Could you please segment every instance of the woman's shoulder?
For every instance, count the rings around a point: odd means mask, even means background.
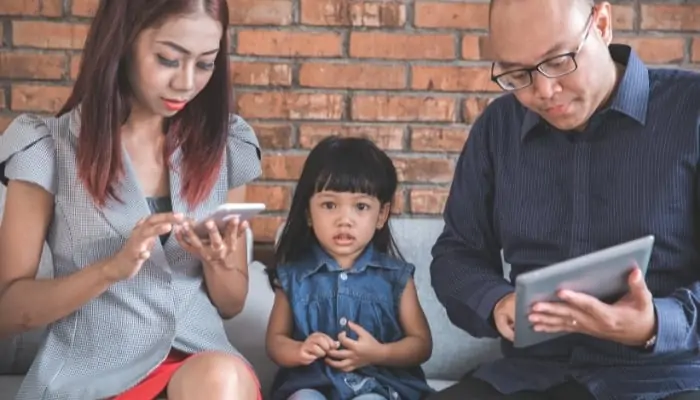
[[[241,117],[235,114],[230,114],[229,121],[228,136],[226,146],[226,155],[228,174],[228,188],[234,188],[246,184],[260,177],[262,173],[261,162],[262,154],[259,142],[251,125]]]

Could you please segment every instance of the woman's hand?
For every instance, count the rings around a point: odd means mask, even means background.
[[[129,238],[124,246],[118,253],[113,256],[111,260],[104,265],[105,273],[110,281],[116,282],[132,278],[139,272],[144,262],[150,257],[152,248],[159,236],[171,232],[174,226],[181,224],[184,220],[183,214],[167,213],[157,213],[141,219],[135,226]]]
[[[240,223],[238,218],[234,218],[227,223],[225,230],[222,235],[213,220],[206,221],[206,225],[208,232],[208,238],[200,238],[194,232],[191,221],[185,222],[182,226],[175,229],[175,235],[178,241],[183,248],[203,261],[211,266],[219,266],[225,269],[234,269],[235,265],[229,265],[226,263],[227,257],[233,253],[239,244],[239,239],[243,238],[248,225],[246,221]]]

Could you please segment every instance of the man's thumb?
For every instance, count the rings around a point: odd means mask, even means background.
[[[629,275],[628,280],[629,287],[631,292],[635,295],[639,295],[646,291],[647,289],[645,281],[641,271],[638,267],[635,267]]]

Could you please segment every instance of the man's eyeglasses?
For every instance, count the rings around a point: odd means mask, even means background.
[[[533,82],[532,72],[538,71],[547,78],[557,78],[574,72],[578,68],[576,57],[585,43],[590,31],[595,13],[595,9],[593,9],[590,15],[581,41],[576,50],[571,52],[555,56],[547,59],[541,62],[534,67],[530,68],[524,68],[505,72],[498,75],[494,75],[495,63],[492,64],[491,73],[491,80],[498,84],[504,91],[515,91],[530,86]]]

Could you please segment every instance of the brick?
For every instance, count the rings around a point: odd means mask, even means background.
[[[488,29],[488,3],[464,3],[446,2],[420,1],[415,4],[414,21],[415,26],[423,28],[442,28],[465,29]]]
[[[0,3],[0,15],[36,15],[40,14],[41,5],[39,0],[5,0]]]
[[[362,58],[378,58],[387,59],[446,60],[455,58],[455,37],[451,34],[410,34],[377,32],[379,31],[363,32],[351,32],[349,53],[351,57]]]
[[[613,5],[612,18],[613,16],[613,30],[632,30],[634,26],[635,15],[635,11],[633,6],[629,5]]]
[[[80,54],[71,55],[69,70],[69,75],[72,80],[73,80],[77,79],[80,69],[80,63],[82,58]]]
[[[406,196],[406,190],[399,187],[396,192],[394,197],[392,201],[391,213],[395,215],[401,214],[405,212],[406,202],[405,200]]]
[[[696,31],[700,30],[700,6],[696,5],[660,4],[651,5],[641,4],[641,30],[648,30],[679,31]]]
[[[7,102],[5,93],[6,93],[5,89],[2,87],[0,87],[0,110],[3,109],[5,109],[7,106]]]
[[[239,85],[268,86],[290,86],[292,82],[292,69],[290,64],[278,63],[252,62],[236,61],[231,64],[231,77],[232,83]]]
[[[42,0],[42,5],[40,13],[43,16],[54,17],[58,17],[63,15],[63,0]]]
[[[478,35],[465,35],[462,37],[461,48],[461,57],[466,60],[480,60],[485,59],[488,53],[487,46],[488,41],[486,36]]]
[[[456,100],[450,97],[395,95],[357,95],[352,100],[352,119],[358,121],[437,121],[450,122],[456,119]]]
[[[691,60],[694,62],[700,62],[700,38],[697,37],[693,39],[691,51]]]
[[[262,148],[267,149],[282,149],[291,148],[293,143],[292,138],[292,127],[287,124],[276,124],[252,123],[251,124]]]
[[[393,159],[396,168],[400,182],[409,182],[422,183],[426,182],[437,183],[447,183],[452,180],[454,167],[452,160],[444,158],[406,157]]]
[[[84,17],[90,17],[94,16],[96,11],[98,7],[99,0],[72,0],[71,13],[72,15]]]
[[[415,127],[411,128],[410,145],[411,150],[423,152],[459,152],[461,151],[468,136],[468,128],[465,126],[438,127]]]
[[[246,186],[246,201],[252,202],[265,203],[266,205],[266,210],[273,211],[283,211],[289,208],[292,190],[289,186],[281,186],[262,184],[252,184]]]
[[[406,22],[406,5],[396,1],[333,0],[301,0],[301,23],[306,25],[321,26],[351,26],[374,27],[403,27]]]
[[[58,111],[65,102],[71,92],[71,88],[64,86],[31,85],[29,84],[14,84],[11,88],[11,109],[14,111],[33,111],[48,112],[52,113]]]
[[[66,72],[67,58],[64,54],[46,54],[22,51],[0,53],[0,78],[21,79],[61,79]]]
[[[18,46],[53,49],[82,49],[89,27],[87,24],[74,24],[59,22],[33,21],[23,21],[12,21],[12,29],[13,45]]]
[[[255,242],[264,243],[270,243],[274,242],[277,230],[284,222],[284,217],[278,216],[263,215],[261,216],[257,216],[250,221],[254,237]]]
[[[243,30],[238,32],[236,49],[238,54],[245,55],[271,56],[294,57],[300,56],[319,57],[341,56],[342,40],[340,34],[332,32],[299,32],[264,30]]]
[[[293,154],[269,154],[262,158],[262,166],[263,176],[267,179],[292,180],[298,180],[302,170],[307,155]]]
[[[301,147],[308,149],[313,147],[324,138],[330,136],[355,137],[363,137],[371,140],[381,148],[387,150],[401,150],[403,146],[404,127],[393,125],[354,125],[304,124],[299,129],[299,142]]]
[[[6,43],[4,35],[4,28],[2,23],[0,23],[0,47],[5,47],[7,43]]]
[[[236,25],[290,25],[293,19],[292,14],[293,8],[293,4],[292,0],[227,0],[229,7],[229,19],[231,24]]]
[[[463,110],[464,122],[468,124],[473,124],[477,118],[483,111],[495,98],[475,97],[469,97],[464,100],[463,105]]]
[[[264,92],[243,92],[237,94],[237,104],[241,114],[245,117],[254,118],[272,118],[297,120],[301,119],[324,120],[337,120],[341,119],[345,105],[343,96],[339,94],[313,93]]]
[[[501,89],[490,80],[490,68],[486,67],[466,67],[436,66],[414,65],[412,71],[412,77],[411,88],[419,90],[464,92],[466,91],[489,92],[497,92]]]
[[[614,42],[627,44],[633,47],[643,61],[652,64],[675,63],[682,62],[685,56],[686,39],[682,38],[677,38],[640,37],[628,38],[624,37],[622,38],[616,38]]]
[[[380,89],[401,89],[406,87],[406,81],[407,67],[399,65],[357,64],[325,63],[320,62],[310,62],[302,65],[299,72],[299,82],[301,86],[324,88]]]
[[[4,132],[9,125],[16,116],[11,114],[0,114],[0,134],[4,133]]]
[[[410,208],[410,213],[421,214],[442,214],[449,192],[449,190],[445,189],[429,188],[431,189],[415,189],[411,190],[409,198]]]

